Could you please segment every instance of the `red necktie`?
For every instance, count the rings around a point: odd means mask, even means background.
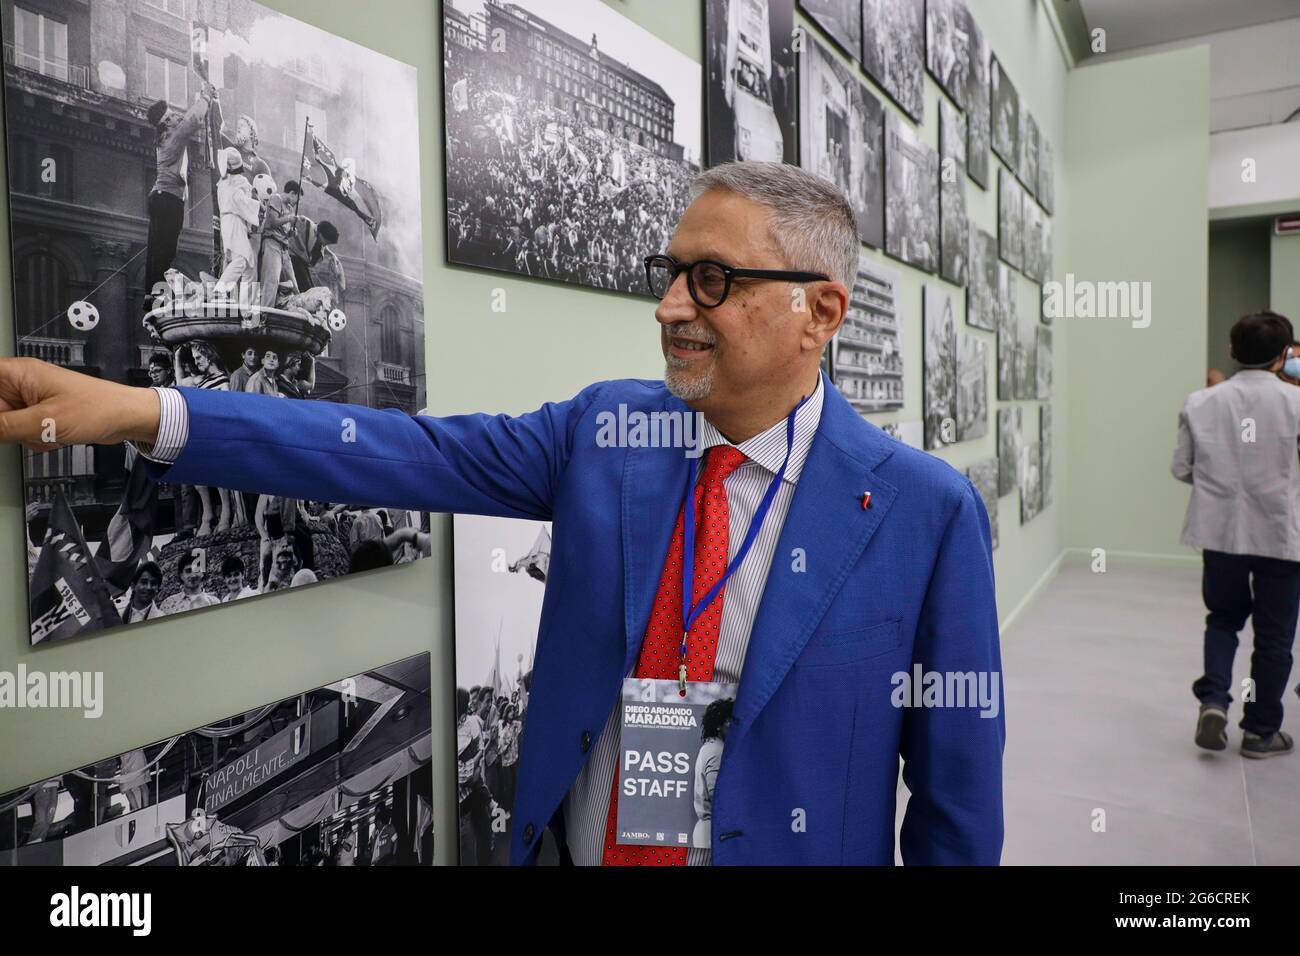
[[[723,445],[709,450],[702,480],[695,486],[694,501],[697,519],[696,549],[692,603],[697,602],[721,579],[726,569],[729,551],[729,512],[723,481],[747,459],[737,448]],[[684,541],[684,507],[678,516],[635,671],[635,678],[678,680],[683,617],[682,580]],[[644,845],[621,845],[617,843],[617,812],[619,774],[616,766],[610,799],[602,866],[650,865],[685,865],[688,848]],[[726,585],[694,622],[688,642],[687,675],[689,681],[711,681]]]

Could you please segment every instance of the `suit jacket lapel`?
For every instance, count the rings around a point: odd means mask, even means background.
[[[626,674],[633,667],[646,629],[688,478],[689,462],[684,448],[642,447],[627,449],[622,486],[622,511],[625,607]],[[685,404],[671,395],[665,405],[667,411],[694,415]],[[692,441],[697,437],[693,430],[690,434]]]
[[[875,476],[871,469],[893,454],[892,439],[867,425],[828,381],[821,423],[800,477],[777,547],[750,637],[737,696],[733,734],[742,735],[779,686],[897,496],[897,488]],[[803,548],[807,563],[806,571],[794,571],[792,551]],[[841,446],[863,449],[860,456],[847,454]],[[870,508],[862,508],[863,493],[871,491]]]

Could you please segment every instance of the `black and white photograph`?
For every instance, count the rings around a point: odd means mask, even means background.
[[[1052,503],[1052,407],[1050,403],[1045,403],[1039,406],[1039,433],[1041,468],[1041,503],[1044,508]]]
[[[1021,127],[1020,146],[1021,162],[1017,172],[1028,196],[1036,195],[1038,187],[1038,170],[1040,143],[1038,125],[1031,112],[1022,106],[1021,113]]]
[[[905,263],[932,273],[938,272],[939,264],[939,163],[937,151],[922,141],[917,133],[893,111],[888,111],[886,122],[885,252]]]
[[[968,284],[970,243],[966,196],[966,157],[967,141],[965,116],[947,100],[940,99],[940,206],[941,276],[962,288]]]
[[[1039,441],[1024,441],[1021,451],[1020,476],[1020,493],[1021,525],[1027,523],[1039,514],[1042,508],[1042,493],[1040,447]]]
[[[430,657],[425,652],[118,754],[0,796],[0,866],[359,866],[432,865],[434,845]]]
[[[165,25],[149,0],[94,0],[60,5],[55,19],[4,0],[3,22],[23,24],[6,47],[4,76],[17,352],[128,385],[245,391],[297,400],[348,402],[415,413],[426,405],[417,73],[412,67],[248,0],[211,0],[188,32]],[[299,501],[207,487],[153,483],[135,449],[117,445],[23,453],[32,644],[49,642],[412,560],[430,553],[425,516],[368,506]],[[76,68],[51,56],[54,50],[79,50]],[[59,170],[51,181],[43,156]]]
[[[924,450],[924,429],[922,420],[914,420],[889,423],[880,425],[881,430],[895,439],[920,450]]]
[[[964,0],[926,0],[925,10],[926,58],[927,70],[957,106],[965,110],[969,68],[969,34],[967,29],[968,13]]]
[[[521,738],[525,727],[538,629],[551,555],[550,525],[543,522],[458,514],[453,519],[455,623],[456,717],[460,864],[464,866],[508,865]],[[554,839],[544,835],[539,862],[550,865],[559,861]]]
[[[1003,167],[998,169],[998,244],[1000,259],[1019,271],[1024,271],[1024,238],[1025,196],[1023,188],[1013,173]]]
[[[1021,126],[1019,97],[1015,87],[1003,71],[1000,61],[994,56],[990,68],[990,95],[991,149],[1013,171],[1018,171],[1020,163],[1020,132]]]
[[[998,262],[997,398],[1002,402],[1016,399],[1016,366],[1019,335],[1019,323],[1016,302],[1017,283],[1014,273],[1005,263]]]
[[[1047,282],[1052,273],[1054,249],[1053,238],[1053,224],[1052,217],[1039,208],[1035,219],[1037,248],[1036,259],[1039,273],[1034,277],[1040,286]],[[1044,309],[1043,314],[1046,321],[1050,324],[1050,315]]]
[[[1031,400],[1037,397],[1038,386],[1037,377],[1038,323],[1036,317],[1028,317],[1017,315],[1013,318],[1017,327],[1015,349],[1015,399],[1020,400]]]
[[[924,81],[925,63],[924,0],[862,0],[862,64],[865,71],[914,122],[921,123],[924,117]]]
[[[1009,494],[1016,489],[1022,437],[1023,406],[999,408],[997,415],[998,432],[997,436],[999,465],[997,490],[999,497]]]
[[[988,431],[988,413],[989,405],[987,341],[976,333],[957,332],[957,381],[956,404],[957,441],[966,441],[984,437]]]
[[[956,312],[955,295],[948,287],[927,283],[923,289],[923,344],[924,446],[927,451],[941,448],[958,440],[956,420],[957,389]]]
[[[966,321],[967,325],[993,332],[998,330],[998,319],[1000,304],[997,248],[995,237],[972,223],[970,230],[970,258]]]
[[[855,61],[862,61],[862,19],[861,0],[798,0],[798,6],[807,16],[814,23],[848,55]]]
[[[1042,400],[1050,399],[1052,383],[1052,329],[1039,325],[1036,329],[1035,378],[1035,393],[1032,397]]]
[[[810,37],[801,56],[800,83],[801,167],[835,184],[848,199],[853,209],[860,240],[878,249],[884,240],[884,216],[882,160],[884,111],[880,102],[852,70],[845,66],[828,47]]]
[[[1054,213],[1054,184],[1055,180],[1054,163],[1054,150],[1050,141],[1040,132],[1040,148],[1039,157],[1037,195],[1040,203],[1049,216]]]
[[[797,60],[793,47],[794,0],[707,0],[705,25],[707,146],[705,165],[711,166],[734,161],[798,162]]]
[[[982,32],[972,12],[966,8],[966,27],[968,34],[969,62],[965,103],[968,126],[968,142],[967,169],[970,177],[982,190],[989,187],[990,113],[989,54]]]
[[[992,542],[991,547],[995,551],[999,545],[998,526],[998,504],[1001,478],[999,458],[988,458],[976,462],[968,467],[966,471],[967,476],[980,494],[988,517]]]
[[[1041,286],[1046,281],[1050,266],[1051,220],[1033,200],[1026,193],[1023,200],[1024,220],[1023,242],[1024,274]]]
[[[828,346],[827,367],[832,383],[858,412],[866,413],[903,408],[904,400],[904,367],[901,334],[900,308],[902,275],[899,270],[882,265],[864,254],[860,254],[857,276],[843,324]]]
[[[688,202],[689,185],[701,163],[701,66],[599,0],[523,0],[508,4],[478,0],[444,0],[443,17],[447,256],[450,263],[648,296],[642,259],[665,248]]]

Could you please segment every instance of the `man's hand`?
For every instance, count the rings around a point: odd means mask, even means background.
[[[21,443],[30,450],[45,451],[72,444],[113,444],[128,440],[152,443],[157,439],[161,403],[152,389],[131,387],[96,378],[29,358],[0,358],[0,443]]]

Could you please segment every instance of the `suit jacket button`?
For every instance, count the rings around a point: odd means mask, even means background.
[[[522,838],[525,845],[532,844],[535,833],[535,829],[532,823],[525,825],[522,835]]]
[[[585,754],[590,750],[591,742],[591,736],[589,731],[584,730],[581,735],[580,742],[580,748],[582,753]]]

